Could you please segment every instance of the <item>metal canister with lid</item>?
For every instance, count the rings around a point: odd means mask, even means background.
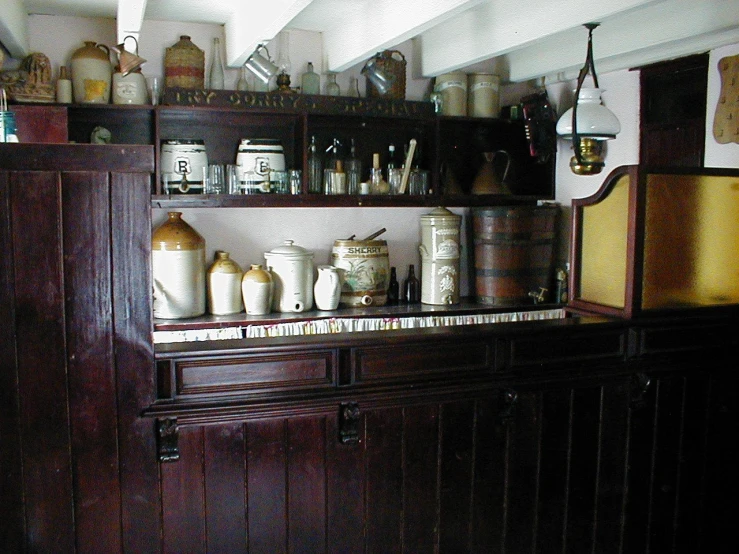
[[[461,217],[442,207],[439,207],[421,217],[422,242],[419,248],[421,256],[422,268],[421,302],[425,304],[441,305],[456,304],[460,301],[460,233]]]

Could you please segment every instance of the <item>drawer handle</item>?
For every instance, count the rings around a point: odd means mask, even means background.
[[[342,444],[354,445],[359,443],[359,432],[360,410],[357,402],[350,402],[340,404],[339,423],[339,439]]]
[[[643,408],[646,404],[645,396],[649,390],[651,383],[650,377],[644,373],[639,372],[632,376],[630,386],[630,409],[635,410]]]
[[[501,409],[498,415],[500,421],[505,424],[509,423],[513,416],[513,412],[516,406],[518,398],[518,393],[512,389],[505,389],[500,392]]]
[[[176,418],[165,418],[156,420],[157,432],[157,442],[158,458],[160,462],[171,462],[178,461],[180,457],[178,443],[179,433],[179,429]]]

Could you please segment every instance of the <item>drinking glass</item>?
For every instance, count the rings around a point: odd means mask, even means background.
[[[241,194],[242,190],[240,180],[240,166],[233,164],[227,164],[226,167],[226,187],[229,194]]]
[[[158,105],[161,92],[161,87],[159,78],[155,76],[152,76],[147,78],[151,101],[152,105]]]
[[[403,172],[404,170],[400,168],[393,168],[388,171],[388,182],[390,186],[390,194],[400,194],[400,187],[401,185]]]
[[[429,171],[425,170],[413,169],[410,174],[409,179],[409,194],[414,195],[424,195],[429,193]]]
[[[292,169],[288,171],[289,177],[289,184],[290,194],[300,194],[302,190],[302,172],[303,171],[299,170]]]
[[[220,164],[210,164],[207,168],[207,179],[205,183],[205,194],[226,194],[227,192],[224,170],[224,166]]]
[[[270,192],[280,194],[284,194],[289,193],[289,189],[288,172],[283,170],[270,170]]]

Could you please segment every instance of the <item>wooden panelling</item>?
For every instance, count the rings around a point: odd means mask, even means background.
[[[386,347],[382,346],[357,348],[352,351],[356,382],[365,382],[380,379],[428,379],[443,372],[445,376],[458,372],[483,371],[490,367],[494,359],[493,347],[485,341],[476,342],[441,341],[434,343],[407,344],[395,351],[396,355],[388,356]]]
[[[23,453],[23,481],[27,548],[34,551],[73,551],[75,547],[74,508],[70,431],[69,426],[66,333],[64,306],[61,196],[58,177],[52,173],[29,172],[11,174],[11,218],[13,231],[14,283],[16,314],[16,339],[20,404],[20,431]]]
[[[541,367],[562,365],[571,366],[577,364],[591,364],[595,361],[612,359],[613,360],[624,359],[626,351],[626,335],[624,329],[604,332],[594,333],[588,333],[587,337],[574,333],[563,334],[559,333],[549,333],[545,335],[521,336],[512,337],[510,343],[510,365],[512,369],[520,369],[530,366],[537,366]]]
[[[73,468],[75,488],[75,522],[80,552],[121,551],[120,496],[117,437],[111,430],[116,428],[117,416],[115,366],[113,362],[113,342],[110,243],[97,238],[110,232],[110,213],[108,173],[75,172],[62,175],[62,210],[64,261],[64,287],[66,314],[67,370],[68,374]]]
[[[68,142],[67,121],[67,108],[63,106],[41,106],[17,104],[8,107],[15,113],[18,140],[22,143],[64,143]]]
[[[176,395],[214,394],[231,393],[279,388],[320,388],[331,387],[335,381],[336,352],[328,350],[282,354],[258,355],[230,358],[199,360],[183,360],[175,362]],[[160,367],[160,372],[168,372],[168,367]]]

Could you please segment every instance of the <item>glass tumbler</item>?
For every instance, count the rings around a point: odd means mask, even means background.
[[[225,179],[224,166],[221,164],[210,164],[207,168],[207,173],[205,185],[205,194],[225,194],[228,192]]]

